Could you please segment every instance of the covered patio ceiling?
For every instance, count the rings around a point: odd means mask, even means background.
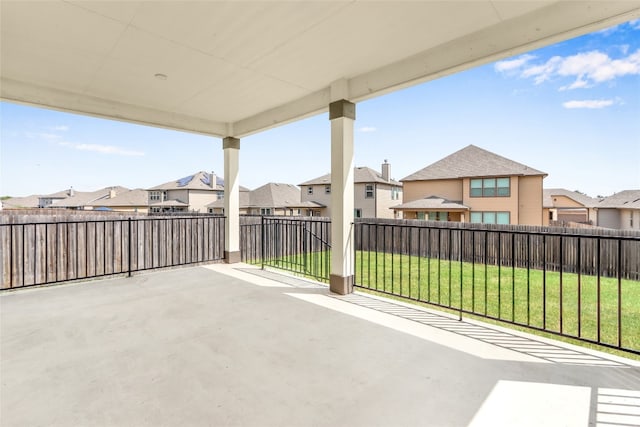
[[[77,113],[218,136],[240,137],[327,110],[339,87],[342,97],[355,102],[640,17],[640,1],[324,1],[320,2],[166,1],[0,1],[1,11],[1,99]]]

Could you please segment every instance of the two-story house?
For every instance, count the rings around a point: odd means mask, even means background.
[[[403,203],[392,208],[398,212],[402,212],[405,219],[417,219],[495,224],[516,224],[543,225],[543,179],[548,174],[472,145],[470,145],[402,179],[403,187]]]
[[[197,173],[177,180],[168,182],[148,189],[148,203],[150,212],[188,212],[186,211],[206,213],[208,204],[224,197],[224,181],[213,173],[209,173],[201,171]]]
[[[394,218],[394,212],[389,209],[402,199],[402,183],[390,178],[390,164],[385,160],[380,173],[368,167],[354,167],[354,217],[373,218]],[[302,202],[313,202],[325,208],[309,208],[310,216],[331,216],[331,174],[327,174],[300,184]]]
[[[626,230],[640,230],[640,190],[624,190],[605,198],[596,205],[598,210],[597,225],[601,227]]]

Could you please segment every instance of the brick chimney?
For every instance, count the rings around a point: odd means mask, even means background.
[[[388,182],[390,181],[390,165],[387,160],[388,159],[385,159],[383,164],[382,165],[382,176],[385,181]]]

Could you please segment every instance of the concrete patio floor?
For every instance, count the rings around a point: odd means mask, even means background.
[[[533,426],[640,425],[640,363],[546,339],[466,320],[461,322],[440,313],[359,293],[339,298],[321,285],[239,264],[187,268],[98,281],[8,292],[1,296],[0,426],[228,426]]]

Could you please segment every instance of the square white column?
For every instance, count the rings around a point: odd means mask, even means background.
[[[343,295],[353,292],[354,276],[353,229],[354,211],[354,134],[355,104],[345,100],[338,100],[330,104],[331,138],[331,226],[332,246],[330,284],[330,291]]]
[[[240,140],[232,137],[227,137],[223,139],[224,162],[224,206],[226,219],[225,222],[225,248],[224,255],[226,263],[235,263],[241,261],[239,241],[240,243],[239,214],[239,156]]]

